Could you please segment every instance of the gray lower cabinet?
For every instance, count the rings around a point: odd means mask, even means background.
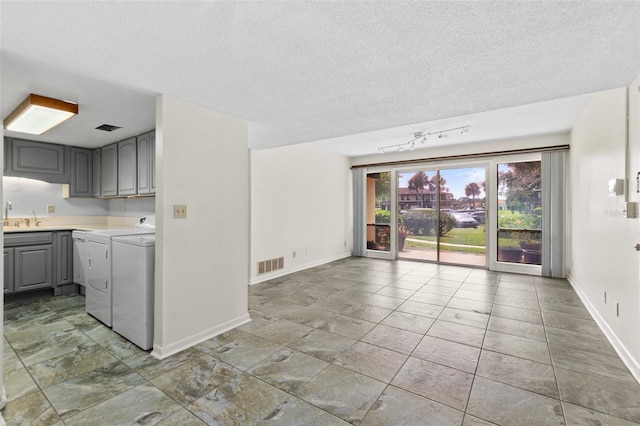
[[[4,248],[4,294],[10,294],[14,292],[14,248]]]
[[[101,148],[93,149],[92,155],[93,159],[92,164],[92,197],[99,197],[102,195],[101,182]]]
[[[57,231],[55,237],[55,242],[56,274],[56,278],[55,282],[56,286],[74,283],[73,270],[73,240],[71,231]]]
[[[20,292],[30,290],[49,288],[53,288],[53,246],[50,244],[46,245],[40,245],[14,248],[14,262],[15,267],[14,274],[14,292]]]
[[[21,232],[4,234],[4,294],[13,294],[33,290],[54,288],[54,295],[69,294],[76,289],[73,283],[73,243],[71,231],[42,231],[38,232]]]
[[[93,151],[89,149],[71,147],[70,151],[71,157],[71,170],[70,193],[70,197],[93,197],[93,188],[92,181],[93,175],[92,171],[93,167]]]
[[[101,196],[118,196],[118,142],[101,148]]]
[[[155,132],[149,132],[137,137],[137,168],[138,186],[137,190],[138,194],[151,194],[155,193]]]
[[[137,181],[137,145],[136,138],[131,138],[118,143],[118,165],[117,169],[118,175],[118,195],[136,195],[138,190]]]

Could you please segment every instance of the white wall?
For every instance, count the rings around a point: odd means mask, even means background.
[[[301,144],[285,147],[251,151],[251,260],[250,264],[251,282],[255,283],[345,257],[350,255],[352,238],[351,217],[351,177],[348,158],[317,147]],[[258,276],[257,262],[284,256],[284,269]]]
[[[155,197],[142,197],[140,198],[128,198],[108,199],[108,216],[129,216],[140,217],[155,214]]]
[[[35,210],[38,217],[67,216],[108,216],[108,204],[106,200],[87,198],[63,198],[63,185],[36,180],[16,177],[3,177],[3,186],[4,200],[12,202],[13,210],[9,212],[9,217],[32,217],[31,210]],[[47,208],[49,204],[54,205],[56,210],[54,214],[47,214]],[[4,203],[1,208],[4,215]]]
[[[156,109],[157,125],[156,141],[157,145],[156,246],[156,274],[154,356],[163,358],[248,321],[249,205],[249,157],[246,121],[164,95],[157,97]],[[173,204],[187,204],[187,219],[173,219]]]
[[[63,185],[25,178],[13,177],[3,177],[3,191],[5,200],[11,201],[13,209],[9,213],[9,218],[17,218],[32,217],[31,210],[34,210],[39,218],[70,216],[122,216],[137,217],[155,214],[155,201],[154,197],[106,199],[88,198],[63,198]],[[56,211],[52,214],[47,213],[47,205],[54,205]]]
[[[629,179],[630,189],[629,196],[632,201],[638,201],[635,182],[640,151],[640,115],[638,93],[640,75],[630,87],[630,156],[626,155],[625,118],[626,88],[616,89],[595,94],[576,122],[571,133],[570,168],[571,204],[571,254],[569,279],[637,379],[640,379],[640,340],[638,333],[640,329],[640,289],[638,253],[633,248],[640,240],[640,219],[628,219],[623,216],[625,196],[608,197],[607,181],[614,178]],[[625,177],[625,165],[629,161],[629,173]],[[616,303],[619,303],[620,317],[616,316]],[[603,301],[607,291],[607,304]]]

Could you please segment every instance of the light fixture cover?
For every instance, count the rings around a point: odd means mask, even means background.
[[[71,102],[46,97],[34,94],[31,94],[5,118],[3,123],[5,129],[18,132],[39,135],[45,132],[74,116],[78,114],[78,104]]]

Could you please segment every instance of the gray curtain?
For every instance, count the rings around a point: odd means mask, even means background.
[[[354,214],[353,225],[353,250],[352,254],[355,256],[366,256],[366,202],[365,198],[366,190],[366,182],[365,169],[361,168],[352,168],[353,186],[353,210]]]
[[[542,276],[561,278],[565,276],[564,255],[565,229],[565,185],[564,181],[566,152],[562,151],[542,152],[542,211],[543,215],[542,232]]]

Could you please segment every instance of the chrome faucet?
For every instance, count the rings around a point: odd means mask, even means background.
[[[12,203],[9,201],[7,201],[5,205],[5,217],[3,225],[5,226],[9,226],[9,221],[8,214],[9,210],[12,210]]]
[[[34,220],[35,224],[36,227],[40,225],[41,223],[41,221],[38,221],[35,211],[36,210],[32,210],[31,212],[34,216]]]

